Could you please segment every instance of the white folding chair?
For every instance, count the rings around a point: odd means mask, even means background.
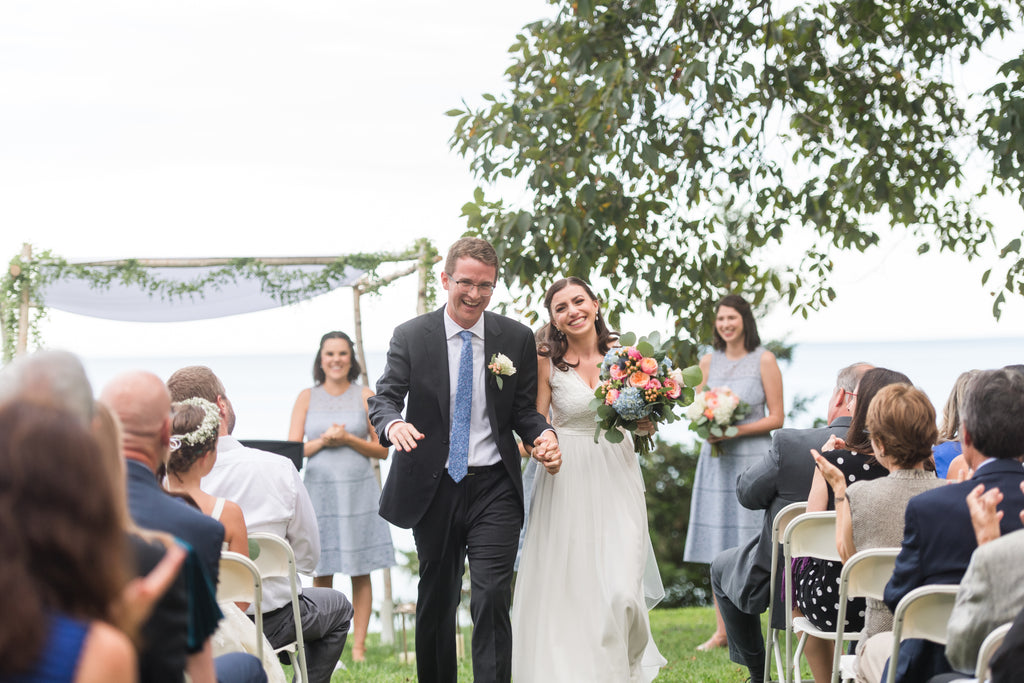
[[[836,511],[824,511],[800,514],[787,526],[783,535],[784,569],[786,576],[786,615],[787,621],[785,655],[787,672],[786,682],[801,683],[799,661],[808,636],[834,640],[836,636],[835,632],[822,631],[816,628],[804,617],[792,618],[792,589],[793,584],[792,563],[793,557],[810,557],[833,561],[840,561],[835,540]],[[795,650],[792,649],[792,636],[795,629],[801,630],[802,634]]]
[[[1002,643],[1013,622],[1010,622],[997,627],[987,635],[980,647],[975,672],[975,676],[979,682],[988,680],[989,676],[988,666],[992,656]]]
[[[773,653],[775,657],[779,683],[787,683],[786,672],[783,664],[784,660],[780,648],[779,630],[772,627],[773,615],[777,608],[776,599],[778,584],[777,570],[779,551],[782,534],[791,521],[806,510],[806,502],[799,502],[790,504],[779,510],[774,519],[772,529],[772,549],[770,583],[770,594],[768,614],[768,621],[764,675],[770,681],[771,663]]]
[[[217,602],[245,602],[253,604],[255,617],[257,657],[262,661],[264,636],[263,632],[262,605],[262,581],[258,567],[247,557],[241,554],[229,551],[222,551],[219,566],[219,576],[217,590]]]
[[[894,548],[867,549],[856,553],[847,560],[841,572],[835,651],[833,663],[832,683],[838,683],[842,674],[842,680],[855,679],[853,665],[856,655],[843,655],[843,643],[848,640],[844,633],[845,621],[848,599],[860,597],[882,600],[884,589],[892,575],[896,558],[901,548]]]
[[[898,657],[902,639],[924,639],[940,644],[946,644],[948,623],[959,588],[959,584],[934,584],[919,587],[911,591],[900,600],[894,613],[893,632],[893,647],[888,670],[887,683],[894,683],[898,666]]]
[[[248,539],[258,545],[258,553],[254,553],[253,561],[259,569],[261,578],[276,577],[289,578],[295,630],[295,640],[276,649],[274,653],[287,652],[294,671],[301,676],[302,683],[309,683],[306,663],[299,598],[299,582],[293,550],[286,540],[274,534],[263,532],[254,532],[249,534]]]

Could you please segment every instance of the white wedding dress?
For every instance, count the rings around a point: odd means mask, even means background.
[[[588,405],[594,394],[575,371],[561,372],[552,366],[550,375],[552,412],[562,454],[562,467],[555,476],[538,469],[512,606],[513,650],[513,679],[516,683],[599,682],[652,681],[665,661],[651,637],[648,610],[664,595],[649,536],[642,478],[629,434],[622,443],[594,442],[595,419]]]

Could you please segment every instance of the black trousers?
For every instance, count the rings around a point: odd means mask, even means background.
[[[460,600],[465,561],[468,556],[471,585],[470,609],[474,626],[472,644],[474,679],[477,683],[508,683],[511,679],[511,626],[510,622],[511,582],[523,514],[518,492],[502,463],[486,468],[471,468],[471,473],[457,484],[444,472],[435,497],[420,523],[413,529],[420,566],[416,620],[416,655],[418,679],[422,683],[454,683],[458,680],[455,642],[457,610]]]
[[[711,565],[711,584],[727,634],[730,660],[747,667],[753,681],[764,680],[765,642],[761,627],[760,614],[750,614],[739,609],[724,593],[722,586],[724,582],[723,572],[734,571],[735,567],[733,560],[734,554],[729,549],[718,555]]]

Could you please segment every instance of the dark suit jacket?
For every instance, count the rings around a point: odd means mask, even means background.
[[[884,592],[884,601],[893,612],[900,600],[913,589],[928,584],[952,584],[961,582],[977,544],[966,501],[967,494],[980,483],[987,489],[997,487],[1005,495],[998,508],[1004,512],[1000,525],[1003,535],[1022,527],[1018,513],[1024,508],[1024,496],[1019,487],[1024,478],[1024,469],[1016,460],[993,460],[978,470],[973,479],[933,489],[912,498],[906,507],[904,538],[892,577]],[[933,675],[953,671],[945,657],[943,646],[920,640],[908,640],[901,647],[896,680],[902,683],[924,683]]]
[[[149,617],[140,629],[139,637],[140,643],[138,663],[139,680],[148,683],[181,683],[187,660],[188,599],[185,573],[180,571],[174,582],[156,603]],[[150,544],[138,536],[129,533],[128,538],[134,557],[135,576],[141,577],[147,575],[165,555],[165,549],[158,543]]]
[[[433,499],[448,456],[450,429],[450,386],[447,342],[442,308],[409,321],[396,328],[388,351],[385,371],[376,384],[377,394],[369,399],[369,416],[383,446],[391,447],[384,428],[393,420],[404,419],[425,435],[412,452],[395,452],[380,501],[380,515],[398,527],[409,528],[417,525]],[[484,311],[485,365],[495,353],[503,353],[511,359],[517,370],[514,375],[503,377],[503,387],[499,390],[494,377],[488,371],[486,385],[487,415],[504,464],[522,499],[520,457],[513,430],[527,443],[532,443],[549,425],[536,410],[537,360],[534,336],[530,329],[503,316]]]
[[[225,531],[222,524],[181,500],[171,496],[159,486],[152,471],[145,465],[135,461],[127,460],[127,488],[129,509],[133,519],[139,527],[166,532],[188,543],[196,554],[215,588],[219,575],[219,562]]]
[[[738,548],[726,551],[731,570],[722,573],[722,591],[739,609],[750,614],[760,614],[768,607],[770,595],[769,588],[772,549],[771,537],[774,518],[781,509],[790,504],[807,500],[815,467],[810,449],[819,449],[833,434],[844,438],[851,421],[851,417],[838,417],[827,427],[811,429],[778,429],[773,434],[771,448],[761,461],[747,468],[738,479],[736,489],[738,499],[743,506],[753,510],[765,509],[762,532]],[[784,610],[777,610],[775,628],[785,628]],[[783,575],[782,558],[780,553],[777,575],[780,581]]]

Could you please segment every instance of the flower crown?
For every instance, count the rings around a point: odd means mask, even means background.
[[[186,434],[172,436],[172,450],[177,450],[181,443],[193,447],[206,442],[218,435],[220,423],[220,412],[217,405],[201,397],[194,397],[180,401],[178,405],[190,405],[202,408],[205,414],[203,419],[197,427]],[[173,446],[174,441],[178,443],[177,447]]]

